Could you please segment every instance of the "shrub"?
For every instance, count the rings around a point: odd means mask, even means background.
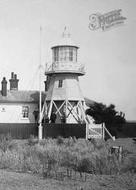
[[[107,156],[103,155],[99,156],[101,157],[96,157],[96,161],[95,172],[97,174],[108,174],[106,175],[117,174],[119,171],[120,166],[119,168],[119,162],[115,156],[114,155],[110,156],[106,155]]]
[[[28,144],[29,146],[33,146],[38,143],[38,139],[36,138],[32,135],[30,135],[30,138],[28,140]]]
[[[73,138],[71,137],[67,138],[69,139],[65,139],[65,146],[68,147],[74,146],[77,141],[77,140],[74,136]]]
[[[121,170],[123,173],[126,172],[136,173],[136,159],[135,154],[133,157],[132,155],[128,158],[127,156],[126,159],[125,158],[124,162],[121,167]]]
[[[82,173],[92,173],[92,169],[93,167],[91,162],[89,158],[87,157],[83,157],[78,163],[77,167],[77,171],[79,171],[81,176],[82,176]]]
[[[10,134],[4,135],[5,134],[0,134],[0,149],[4,152],[6,152],[9,147],[10,147],[12,140],[12,138]]]
[[[60,160],[60,166],[66,169],[67,178],[68,177],[72,178],[70,177],[72,177],[72,170],[77,171],[77,167],[78,153],[75,152],[71,149],[64,147],[61,149]]]
[[[53,172],[56,172],[56,168],[58,167],[59,157],[59,150],[57,146],[48,146],[44,147],[38,144],[36,147],[35,151],[40,162],[41,168],[41,172],[44,177],[51,176],[52,171]]]
[[[64,143],[64,138],[60,136],[58,136],[57,139],[56,143],[58,144],[56,145],[60,145]]]

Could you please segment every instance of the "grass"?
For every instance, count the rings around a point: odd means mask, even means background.
[[[24,143],[12,140],[9,136],[5,137],[2,136],[0,146],[0,169],[9,169],[13,171],[16,171],[37,173],[46,177],[52,177],[56,176],[61,173],[61,177],[62,176],[72,177],[72,174],[76,176],[77,172],[82,178],[86,173],[95,174],[116,174],[126,172],[136,172],[136,164],[135,166],[136,159],[134,150],[135,144],[131,144],[131,150],[124,146],[122,156],[122,163],[118,159],[118,155],[109,153],[110,148],[113,142],[109,142],[105,143],[105,142],[101,140],[97,140],[87,141],[84,139],[75,139],[71,138],[65,139],[58,137],[58,139],[46,139],[38,143],[38,141],[32,137],[26,141]]]
[[[30,182],[34,180],[35,187],[33,189],[39,188],[43,188],[42,184],[46,181],[48,185],[51,184],[55,185],[59,189],[80,189],[83,185],[84,189],[88,189],[91,185],[93,190],[93,183],[97,188],[100,184],[101,187],[110,189],[107,180],[110,181],[113,186],[116,186],[115,182],[119,185],[121,182],[121,187],[123,187],[123,182],[127,188],[135,186],[136,187],[135,181],[136,173],[136,144],[130,139],[118,139],[115,141],[108,140],[107,142],[100,140],[95,140],[87,141],[84,139],[78,139],[73,138],[63,139],[62,137],[58,137],[58,139],[45,139],[39,142],[33,137],[27,140],[12,140],[10,136],[0,136],[0,169],[5,169],[0,171],[0,178],[1,184],[0,189],[5,189],[3,182],[6,185],[11,184],[16,187],[18,184],[22,184],[22,188],[27,189],[28,187],[23,188],[26,185],[30,186]],[[115,145],[123,147],[122,157],[122,161],[119,161],[117,155],[109,153],[110,147]],[[12,183],[10,179],[16,175],[16,180]],[[95,185],[98,178],[98,186]],[[38,183],[38,179],[40,179],[41,184]],[[49,189],[54,189],[52,185]],[[6,177],[6,176],[10,175],[7,179]],[[30,178],[29,182],[26,180]],[[20,174],[17,172],[21,172]],[[26,178],[25,176],[29,176]],[[49,188],[45,186],[48,189]]]

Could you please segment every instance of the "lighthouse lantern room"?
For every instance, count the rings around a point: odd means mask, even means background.
[[[66,28],[65,28],[62,37],[61,35],[61,40],[55,45],[51,48],[52,50],[52,63],[47,69],[46,67],[45,75],[47,75],[45,85],[46,83],[46,94],[47,92],[45,103],[44,116],[49,118],[51,122],[56,123],[85,123],[85,114],[84,105],[85,103],[79,83],[79,76],[83,76],[85,74],[84,70],[84,66],[83,64],[79,64],[78,59],[78,48],[79,48],[76,44],[71,41],[71,37]]]

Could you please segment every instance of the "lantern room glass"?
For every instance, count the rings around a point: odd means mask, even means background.
[[[53,62],[77,62],[77,48],[75,47],[69,47],[63,46],[65,47],[61,46],[63,47],[57,47],[53,48]]]

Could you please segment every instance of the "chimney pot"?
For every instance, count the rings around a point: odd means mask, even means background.
[[[3,79],[1,83],[2,85],[2,89],[1,90],[2,96],[7,96],[7,82],[5,77],[3,77]]]
[[[11,79],[15,78],[14,77],[14,72],[11,72]]]
[[[18,90],[18,82],[19,80],[17,78],[17,74],[13,74],[15,73],[13,71],[11,74],[11,79],[9,80],[10,84],[10,90]]]

